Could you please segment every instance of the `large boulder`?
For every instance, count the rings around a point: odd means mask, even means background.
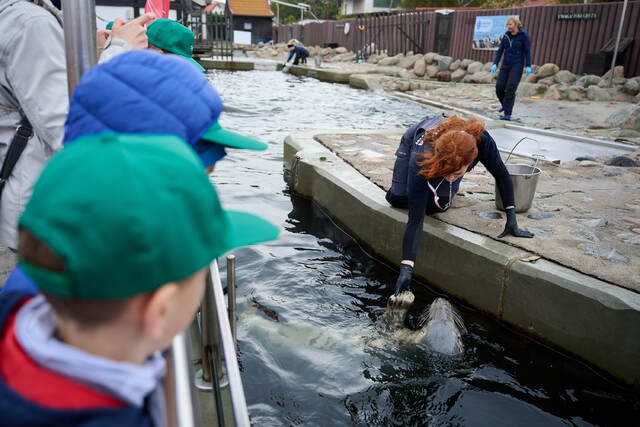
[[[398,64],[403,58],[403,54],[399,54],[397,55],[392,57],[388,57],[383,59],[378,62],[378,65],[383,66],[390,66]]]
[[[429,65],[433,64],[436,60],[436,57],[439,56],[438,54],[433,52],[430,52],[424,55],[424,59],[426,64]]]
[[[451,73],[448,71],[439,71],[436,76],[438,80],[438,81],[447,82],[451,81]]]
[[[479,71],[470,76],[470,82],[474,83],[478,83],[489,84],[493,82],[493,76],[490,72],[486,71]]]
[[[523,81],[529,83],[535,83],[537,82],[537,78],[535,74],[536,73],[531,73],[527,76],[525,76]]]
[[[347,62],[355,60],[356,56],[353,52],[345,52],[345,53],[337,55],[333,58],[333,61],[336,61]]]
[[[576,81],[577,80],[577,76],[569,71],[567,70],[562,70],[560,71],[554,75],[554,78],[555,82],[562,84],[570,84]]]
[[[611,97],[611,101],[620,102],[630,102],[630,98],[631,99],[633,98],[628,95],[623,93],[617,93]]]
[[[323,48],[320,52],[321,57],[322,56],[326,56],[330,54],[332,49],[328,47],[327,48]]]
[[[493,62],[488,62],[483,65],[483,71],[489,71],[491,70],[493,66]]]
[[[459,68],[460,68],[461,61],[459,60],[454,60],[449,67],[449,70],[453,72],[454,71],[455,71]]]
[[[451,75],[451,81],[457,82],[462,81],[466,73],[464,69],[460,68],[456,69],[458,70],[453,71],[453,72]]]
[[[465,70],[467,70],[467,67],[475,61],[468,59],[463,59],[460,64],[460,67]]]
[[[404,58],[397,64],[397,65],[402,68],[408,69],[412,69],[414,65],[418,59],[422,59],[424,57],[421,55],[411,55]]]
[[[428,65],[426,68],[426,72],[429,78],[435,78],[437,74],[440,70],[438,65],[435,65],[431,64],[433,65]]]
[[[569,87],[568,98],[571,101],[577,101],[575,102],[583,101],[586,89],[584,87],[575,85]]]
[[[614,72],[613,77],[615,78],[619,78],[624,77],[624,67],[622,66],[615,66],[614,68]],[[608,79],[611,73],[611,69],[602,76],[602,79]]]
[[[338,47],[335,49],[335,53],[338,54],[343,54],[347,52],[348,50],[344,47]]]
[[[438,64],[441,72],[442,71],[448,71],[451,64],[453,60],[452,57],[448,56],[440,56],[438,59]]]
[[[474,62],[473,62],[467,66],[467,70],[468,74],[474,74],[477,72],[482,71],[483,67],[483,64],[480,62],[476,61]]]
[[[522,97],[527,97],[543,95],[547,91],[547,86],[540,84],[531,83],[523,82],[519,84],[517,91],[517,96]]]
[[[634,79],[629,79],[625,84],[622,89],[623,92],[632,96],[634,96],[640,92],[640,83],[638,80]]]
[[[411,84],[410,86],[410,82],[406,80],[401,80],[403,81],[397,82],[397,90],[404,92],[410,90]]]
[[[562,95],[558,89],[557,85],[552,85],[554,86],[549,87],[544,96],[545,101],[546,100],[555,100],[555,101],[563,99]]]
[[[627,129],[632,129],[638,131],[640,131],[640,108],[636,105],[636,109],[630,113],[626,120],[623,122],[621,127]]]
[[[420,58],[416,60],[416,61],[413,68],[413,72],[419,77],[423,77],[425,75],[426,71],[426,66],[425,62],[423,58]]]
[[[538,78],[537,83],[542,84],[548,87],[553,85],[555,82],[552,77],[546,77],[548,78],[539,79]]]
[[[559,67],[555,64],[551,63],[548,63],[543,65],[537,70],[536,75],[538,79],[541,79],[552,76],[558,72],[559,71]]]
[[[616,90],[620,89],[621,90],[627,80],[623,77],[614,77],[612,80],[612,88],[616,88]],[[605,77],[601,78],[598,84],[598,87],[603,88],[608,88],[609,86],[609,78],[603,78]]]
[[[593,101],[606,102],[610,101],[611,97],[608,91],[597,86],[590,86],[587,90],[587,98]]]
[[[577,86],[581,86],[587,88],[590,86],[599,84],[601,77],[594,75],[584,75],[577,80],[576,83]]]

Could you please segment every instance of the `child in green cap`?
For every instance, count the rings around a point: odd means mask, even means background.
[[[147,36],[150,49],[158,51],[162,53],[172,53],[184,57],[195,65],[200,71],[205,72],[205,69],[196,61],[192,58],[194,41],[195,36],[191,30],[176,21],[165,18],[154,20],[147,28]]]
[[[205,287],[205,269],[212,260],[231,248],[276,238],[277,228],[258,217],[240,212],[224,211],[199,159],[185,143],[175,136],[106,133],[81,138],[53,157],[35,185],[32,196],[19,222],[19,264],[40,288],[41,294],[34,297],[15,291],[0,295],[0,408],[4,425],[41,426],[164,426],[165,407],[160,382],[165,372],[165,362],[159,351],[168,347],[173,337],[190,324],[197,309]]]

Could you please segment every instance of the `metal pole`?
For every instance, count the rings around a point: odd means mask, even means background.
[[[173,339],[171,349],[167,357],[167,386],[166,390],[167,394],[166,398],[167,406],[167,425],[170,427],[193,427],[201,425],[200,420],[194,405],[195,399],[194,399],[190,368],[191,364],[190,347],[190,341],[185,332],[179,334]]]
[[[279,5],[277,2],[276,7],[277,5],[277,22],[278,26],[280,24],[279,13]]]
[[[236,329],[236,285],[235,262],[235,255],[227,255],[227,285],[228,307],[228,312],[231,331],[234,343],[234,346],[237,342]]]
[[[300,15],[301,13],[300,20],[301,22],[303,19],[303,14],[304,10],[302,9],[300,9]]]
[[[627,0],[624,0],[624,2],[618,30],[614,52],[611,67],[609,79],[608,84],[609,89],[612,87],[612,83],[615,65],[617,57],[618,49],[625,17],[626,10],[627,4]]]
[[[95,4],[95,0],[62,0],[63,9],[64,33],[69,97],[71,97],[73,90],[87,70],[97,63],[96,27]]]
[[[214,261],[209,267],[213,286],[214,298],[214,303],[216,307],[216,313],[221,334],[220,337],[225,356],[225,361],[227,377],[229,382],[229,390],[234,419],[236,427],[249,427],[250,424],[246,402],[236,355],[236,349],[231,334],[226,332],[230,330],[229,322],[224,301],[224,297],[216,262]]]

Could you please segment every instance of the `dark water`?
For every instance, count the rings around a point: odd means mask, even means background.
[[[263,216],[283,228],[279,240],[234,251],[238,259],[238,334],[243,382],[252,419],[256,426],[304,425],[321,426],[350,425],[464,425],[508,426],[521,425],[637,425],[640,414],[640,397],[602,377],[585,366],[513,332],[472,309],[456,303],[468,330],[463,336],[465,353],[457,358],[442,358],[415,346],[401,346],[380,335],[374,328],[375,319],[384,311],[386,300],[393,288],[397,271],[372,258],[312,202],[290,195],[282,177],[282,142],[289,133],[322,128],[345,129],[404,129],[423,116],[435,112],[420,105],[386,98],[380,95],[275,72],[252,72],[237,73],[215,72],[209,76],[228,105],[252,111],[255,115],[223,114],[222,126],[253,135],[269,143],[270,149],[262,153],[235,151],[216,166],[215,181],[226,208],[246,210]],[[437,296],[426,287],[417,287],[414,316]]]

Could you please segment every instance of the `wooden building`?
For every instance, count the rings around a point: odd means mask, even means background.
[[[267,41],[271,40],[272,36],[273,14],[269,6],[268,0],[227,0],[225,13],[232,18],[233,26],[233,31],[243,31],[251,33],[251,43],[256,43],[259,41]]]

